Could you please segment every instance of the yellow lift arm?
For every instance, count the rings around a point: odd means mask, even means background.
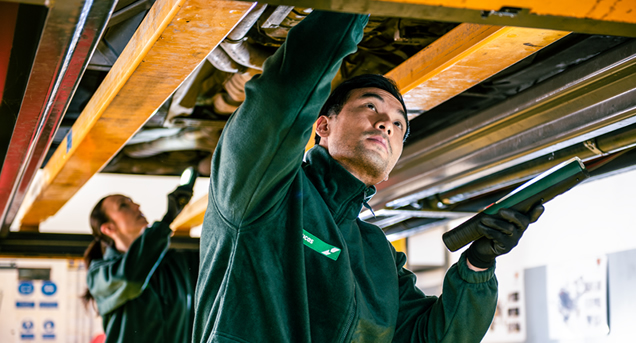
[[[251,8],[253,4],[248,2],[195,0],[158,0],[154,5],[114,65],[73,126],[70,132],[50,159],[39,178],[34,181],[23,205],[26,210],[22,222],[23,227],[36,227],[44,220],[55,213],[96,173],[102,169],[108,162],[141,127],[186,78],[227,35]]]
[[[400,90],[404,95],[407,108],[414,109],[428,110],[457,95],[513,64],[567,35],[570,32],[549,30],[469,24],[461,24],[385,75],[395,80]],[[172,224],[173,230],[187,230],[202,224],[208,198],[207,195],[188,205]]]

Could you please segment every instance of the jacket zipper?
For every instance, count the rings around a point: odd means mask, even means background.
[[[338,342],[340,342],[344,343],[346,338],[348,334],[351,329],[356,310],[355,287],[354,290],[354,296],[352,309],[348,319],[345,327]]]

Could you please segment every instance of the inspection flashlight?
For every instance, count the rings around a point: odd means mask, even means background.
[[[189,167],[185,169],[180,178],[180,187],[186,186],[192,192],[197,176],[198,178],[198,173],[194,167]],[[189,202],[189,197],[179,197],[178,200],[181,207],[185,206]]]
[[[194,184],[198,175],[197,171],[192,167],[187,167],[181,175],[180,180],[180,186],[185,186],[185,185],[189,186],[190,189],[193,189]]]

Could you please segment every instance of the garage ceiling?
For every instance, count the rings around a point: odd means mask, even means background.
[[[289,30],[314,8],[372,14],[358,53],[346,58],[335,83],[364,72],[382,73],[394,79],[405,94],[413,133],[389,181],[379,185],[373,206],[384,211],[374,218],[364,215],[390,232],[406,235],[463,212],[476,211],[511,188],[572,155],[580,155],[597,175],[629,168],[635,163],[629,149],[636,143],[634,124],[636,109],[636,17],[630,14],[636,5],[628,2],[598,1],[563,2],[512,0],[457,1],[453,0],[355,1],[270,1],[268,5],[241,1],[162,0],[152,1],[97,1],[70,0],[51,2],[0,2],[1,21],[12,30],[1,30],[0,45],[11,54],[0,59],[0,76],[4,89],[0,113],[3,120],[0,181],[1,237],[9,237],[9,228],[22,206],[21,231],[37,231],[38,224],[58,211],[96,173],[175,175],[193,164],[205,175],[214,143],[230,113],[241,103],[244,83],[262,67],[262,61],[279,47]],[[201,223],[206,198],[195,200],[175,222],[175,228],[186,231]]]

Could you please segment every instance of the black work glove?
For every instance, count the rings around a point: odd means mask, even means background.
[[[171,193],[167,195],[168,201],[168,206],[167,211],[162,220],[166,224],[170,225],[190,200],[193,194],[193,190],[187,185],[183,185],[178,187]]]
[[[473,266],[480,268],[490,268],[493,264],[496,257],[510,252],[517,244],[530,223],[534,223],[540,217],[544,210],[543,206],[540,204],[532,208],[526,215],[511,209],[500,209],[497,216],[485,215],[480,221],[476,222],[477,229],[484,237],[474,241],[468,249],[466,257]]]

